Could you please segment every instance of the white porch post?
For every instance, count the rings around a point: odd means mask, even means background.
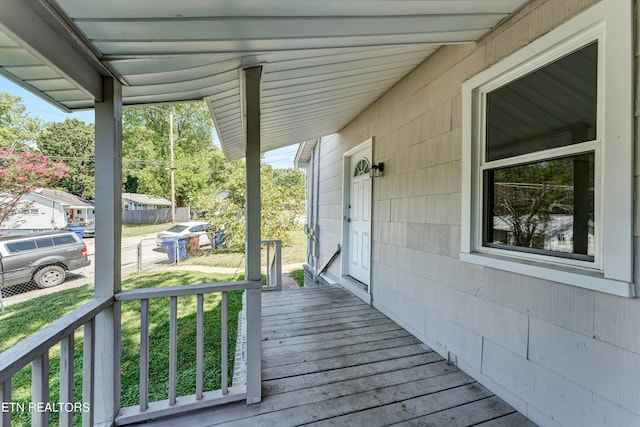
[[[121,192],[122,96],[121,83],[111,78],[105,78],[103,82],[104,100],[95,104],[95,168],[96,206],[95,269],[95,297],[111,297],[121,289]],[[116,302],[112,307],[99,314],[95,320],[95,380],[94,419],[96,425],[111,426],[120,407],[120,303]]]
[[[252,67],[244,70],[245,74],[246,139],[246,257],[245,274],[246,280],[261,281],[260,262],[261,228],[260,171],[260,84],[262,67]],[[247,291],[247,344],[248,348],[247,361],[247,403],[251,404],[261,402],[261,289]]]

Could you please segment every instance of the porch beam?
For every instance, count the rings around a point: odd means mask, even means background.
[[[29,2],[22,0],[2,0],[0,4],[0,30],[9,35],[30,53],[47,65],[50,66],[62,76],[71,81],[83,92],[97,100],[101,100],[103,96],[102,77],[90,63],[90,59],[83,56],[64,38],[45,21],[32,6],[33,2]]]
[[[260,87],[262,71],[262,66],[244,69],[246,128],[246,253],[245,279],[251,281],[261,281],[260,263],[261,227],[260,166]],[[247,290],[246,297],[247,323],[247,403],[251,404],[261,402],[261,289]]]
[[[122,166],[121,157],[122,135],[122,89],[119,82],[111,78],[105,78],[103,83],[104,101],[96,102],[95,113],[95,172],[96,192],[100,197],[96,198],[96,241],[95,258],[100,261],[95,263],[95,296],[112,298],[121,288],[121,178]],[[96,425],[112,425],[120,406],[120,301],[98,315],[95,320],[95,408],[94,419]]]

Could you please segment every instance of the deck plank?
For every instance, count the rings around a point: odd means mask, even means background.
[[[456,407],[488,397],[492,396],[491,392],[474,381],[473,383],[462,385],[453,384],[457,387],[438,390],[437,388],[426,389],[421,396],[415,397],[405,391],[406,385],[402,388],[405,393],[396,402],[389,404],[383,400],[379,404],[365,411],[354,412],[338,417],[330,418],[311,424],[315,426],[342,426],[361,425],[369,427],[386,426],[406,420],[407,418],[411,419]],[[452,385],[448,382],[447,386]]]
[[[281,328],[262,328],[263,338],[267,338],[271,340],[298,336],[315,335],[319,333],[323,333],[345,331],[373,326],[390,325],[396,324],[387,318],[377,318],[358,321],[348,322],[340,321],[336,321],[332,323],[321,324],[316,326],[308,326],[302,323],[299,327]]]
[[[286,378],[263,381],[263,392],[269,395],[289,391],[299,390],[311,387],[333,383],[348,379],[356,380],[373,374],[402,369],[407,369],[424,364],[431,363],[441,360],[440,356],[433,352],[423,353],[423,354],[378,362],[362,365],[343,368],[325,372],[317,372]]]
[[[507,404],[501,399],[495,396],[492,396],[487,398],[483,399],[442,411],[394,424],[394,426],[409,427],[421,427],[430,425],[437,426],[458,426],[462,425],[469,426],[487,422],[493,422],[500,419],[505,415],[514,414],[514,409]]]
[[[380,313],[375,311],[368,310],[366,311],[360,311],[344,313],[337,313],[332,315],[314,316],[314,319],[302,319],[296,322],[286,321],[263,322],[262,329],[267,330],[289,331],[291,330],[295,331],[301,328],[315,328],[329,326],[336,323],[343,323],[350,324],[354,322],[373,321],[371,320],[382,319],[390,320]]]
[[[267,337],[263,337],[263,348],[267,348],[287,346],[298,344],[324,342],[328,340],[348,338],[362,335],[402,330],[400,326],[392,322],[381,325],[367,326],[355,329],[349,329],[333,332],[315,331],[318,333],[282,338],[276,338],[272,340]]]
[[[371,341],[367,341],[363,343],[358,343],[336,347],[322,349],[311,351],[306,350],[293,353],[288,353],[285,358],[283,355],[268,356],[263,354],[262,360],[264,368],[268,368],[298,363],[331,358],[341,356],[348,356],[354,354],[363,353],[375,350],[383,350],[387,348],[399,347],[407,345],[418,344],[423,345],[426,351],[428,348],[413,336],[410,335],[402,337]]]
[[[269,357],[281,355],[286,355],[297,352],[309,351],[317,351],[341,347],[348,345],[362,343],[373,343],[386,340],[412,336],[403,329],[395,329],[390,331],[365,334],[355,336],[335,338],[324,341],[305,342],[300,344],[284,346],[276,346],[262,349],[263,357]]]
[[[260,405],[245,406],[240,403],[233,408],[227,408],[216,415],[216,422],[226,422],[257,415],[311,404],[371,391],[379,390],[383,388],[453,373],[463,376],[456,368],[449,365],[444,361],[422,365],[409,369],[381,373],[361,378],[357,381],[347,380],[335,383],[267,396]],[[453,376],[448,379],[457,378]]]
[[[425,349],[419,345],[418,344],[355,354],[347,356],[341,356],[313,361],[308,361],[276,367],[263,367],[263,381],[266,380],[302,375],[315,372],[323,372],[348,367],[364,365],[371,363],[411,356],[416,356],[425,353]]]
[[[312,305],[301,303],[279,306],[268,306],[263,308],[262,313],[263,317],[278,316],[283,316],[284,306],[293,317],[297,314],[305,315],[313,313],[321,313],[326,310],[335,309],[347,309],[350,307],[360,306],[361,302],[350,299],[339,302],[335,302],[332,300],[325,300],[321,303]]]
[[[263,293],[262,304],[262,347],[263,399],[261,403],[248,406],[240,402],[149,422],[142,425],[162,427],[181,425],[198,427],[211,426],[296,426],[306,424],[325,426],[425,425],[531,427],[536,426],[466,374],[462,372],[381,313],[338,286],[330,286]]]
[[[441,399],[448,398],[450,393],[455,395],[446,401],[453,401],[457,394],[467,394],[465,389],[457,393],[447,392],[452,386],[456,388],[475,384],[471,378],[460,372],[448,374],[365,392],[267,413],[251,418],[213,425],[233,426],[238,425],[273,426],[283,427],[290,426],[296,426],[326,420],[337,420],[341,414],[351,414],[344,417],[345,423],[340,419],[336,425],[343,426],[370,426],[368,419],[362,420],[360,412],[367,409],[374,410],[382,405],[396,404],[400,405],[406,399],[429,396],[435,396],[439,393],[446,393],[444,398],[436,399],[441,406]],[[463,401],[462,397],[457,400]]]
[[[263,325],[275,325],[304,323],[310,321],[326,319],[331,316],[346,317],[361,314],[368,314],[376,312],[369,307],[361,305],[354,305],[348,310],[341,308],[326,309],[318,311],[309,310],[305,312],[300,312],[296,314],[291,313],[290,317],[286,312],[263,318]]]
[[[515,412],[510,414],[503,417],[493,419],[476,425],[478,427],[536,427],[536,425],[525,417],[525,416],[517,412]]]

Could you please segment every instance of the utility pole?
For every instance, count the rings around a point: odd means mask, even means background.
[[[170,133],[169,137],[170,147],[170,167],[171,189],[171,221],[173,225],[175,222],[175,175],[174,152],[174,146],[173,123],[173,111],[171,111],[169,116],[170,126]]]

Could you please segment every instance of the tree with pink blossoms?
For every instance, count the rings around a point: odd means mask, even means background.
[[[0,147],[0,227],[6,221],[20,211],[29,208],[30,204],[22,200],[22,196],[31,192],[38,188],[49,187],[55,185],[61,180],[68,177],[65,164],[59,163],[54,163],[45,155],[33,152],[18,152],[9,148]]]

